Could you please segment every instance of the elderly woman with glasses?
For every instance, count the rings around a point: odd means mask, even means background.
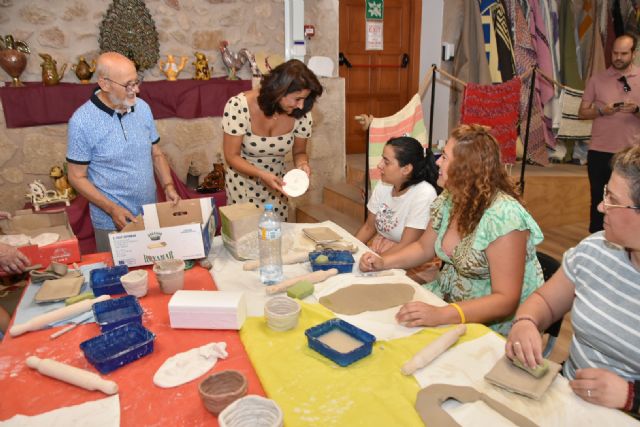
[[[594,404],[623,409],[637,416],[640,403],[640,332],[638,328],[640,321],[640,145],[636,144],[616,154],[612,161],[612,174],[598,208],[604,215],[604,230],[591,235],[564,254],[562,266],[553,277],[524,302],[518,310],[506,346],[507,357],[517,358],[528,366],[534,367],[542,362],[542,345],[540,333],[570,310],[574,334],[568,358],[563,367],[563,373],[567,377],[574,392],[583,399]]]
[[[445,190],[432,204],[429,224],[421,239],[392,254],[376,255],[368,252],[361,257],[360,270],[367,271],[394,268],[410,268],[438,256],[444,264],[439,278],[425,287],[448,302],[449,306],[437,307],[421,302],[411,302],[404,305],[396,316],[398,322],[407,326],[432,326],[444,324],[472,322],[486,324],[496,331],[505,334],[510,330],[512,316],[521,302],[543,283],[543,275],[535,253],[535,245],[542,241],[542,234],[537,224],[521,204],[519,195],[501,163],[498,143],[485,127],[477,125],[461,125],[453,131],[437,163],[440,168],[437,184]]]

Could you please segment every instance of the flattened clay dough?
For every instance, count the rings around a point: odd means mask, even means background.
[[[416,290],[411,286],[403,283],[386,283],[384,284],[355,284],[341,289],[329,295],[320,298],[319,303],[336,313],[348,315],[355,315],[367,311],[377,311],[386,309],[401,305],[411,301]]]
[[[216,343],[214,342],[203,346],[194,348],[185,352],[179,353],[167,359],[154,375],[153,380],[154,384],[163,388],[171,388],[188,382],[204,374],[214,366],[219,358],[225,359],[228,355],[225,342]]]
[[[516,425],[522,427],[538,427],[531,420],[515,412],[508,407],[471,387],[463,386],[457,386],[445,384],[434,384],[424,388],[418,392],[415,406],[418,413],[425,425],[445,427],[461,427],[441,406],[447,399],[454,399],[462,403],[470,403],[480,400]]]

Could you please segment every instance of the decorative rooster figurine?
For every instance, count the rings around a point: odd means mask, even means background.
[[[219,49],[221,53],[223,63],[224,63],[228,70],[228,80],[236,80],[238,79],[236,75],[239,69],[243,67],[245,63],[249,62],[251,66],[253,75],[259,72],[256,65],[255,57],[248,49],[244,48],[240,49],[237,53],[231,52],[228,48],[229,43],[225,40],[220,42]]]

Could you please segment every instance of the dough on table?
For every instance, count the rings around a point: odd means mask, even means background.
[[[341,289],[331,294],[324,296],[319,299],[319,303],[336,313],[347,315],[355,315],[367,311],[376,311],[383,310],[404,304],[412,300],[415,292],[413,287],[404,283],[387,283],[383,284],[355,284]]]
[[[30,239],[28,235],[22,234],[9,234],[7,235],[0,235],[0,243],[3,243],[7,245],[14,246],[24,246],[30,244]]]
[[[52,233],[46,232],[48,233],[42,233],[34,237],[30,238],[31,244],[39,246],[45,246],[54,243],[58,241],[60,237],[60,235],[56,233]]]
[[[225,359],[228,355],[225,342],[217,343],[213,342],[203,346],[194,348],[185,352],[179,353],[167,359],[156,372],[153,378],[154,384],[160,387],[165,388],[175,387],[193,380],[204,374],[214,366],[219,358]]]

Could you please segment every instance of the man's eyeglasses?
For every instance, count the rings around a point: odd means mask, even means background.
[[[603,201],[602,202],[605,209],[614,208],[622,208],[629,209],[640,210],[640,206],[623,205],[610,203],[610,197],[611,195],[608,189],[606,184],[604,187],[603,197]]]
[[[626,76],[622,76],[617,80],[623,84],[623,89],[625,93],[627,93],[631,91],[631,88],[626,78]]]
[[[142,78],[137,79],[124,84],[117,82],[107,77],[103,77],[105,81],[106,80],[111,82],[124,88],[127,92],[132,93],[142,84]]]

